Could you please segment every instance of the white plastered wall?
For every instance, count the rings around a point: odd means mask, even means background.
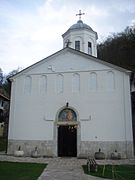
[[[132,141],[132,128],[130,99],[129,82],[129,75],[101,64],[70,53],[65,53],[45,62],[15,78],[12,83],[11,104],[10,116],[9,131],[9,139],[30,140],[53,140],[53,131],[56,115],[59,109],[68,103],[78,111],[81,130],[81,141]],[[97,91],[88,91],[88,77],[91,72],[95,72],[97,75]],[[80,76],[80,90],[77,94],[72,92],[72,76],[76,71]],[[55,87],[56,77],[59,72],[64,76],[64,84],[63,93],[58,94]],[[43,95],[40,94],[39,85],[39,80],[42,74],[44,74],[48,77],[47,92]],[[111,90],[107,90],[107,72],[111,70],[115,75],[115,89]],[[24,80],[27,75],[32,76],[32,89],[30,94],[24,94]],[[51,64],[53,70],[48,69]]]

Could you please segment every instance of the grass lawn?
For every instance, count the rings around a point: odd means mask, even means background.
[[[37,179],[40,175],[44,169],[47,165],[46,164],[30,163],[26,163],[10,162],[0,162],[0,180],[37,180]]]
[[[114,173],[114,180],[135,180],[135,165],[115,165],[114,167],[113,165]],[[83,165],[83,169],[85,173],[90,175],[104,178],[113,179],[112,170],[112,166],[110,165],[106,165],[105,167],[104,176],[102,176],[104,166],[102,165],[98,165],[98,171],[94,173],[95,172],[90,172],[90,173],[88,172],[87,167],[86,165]]]

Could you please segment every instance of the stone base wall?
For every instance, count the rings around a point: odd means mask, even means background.
[[[11,155],[15,154],[14,153],[14,151],[18,150],[18,147],[21,146],[21,150],[25,151],[24,152],[24,155],[27,156],[31,156],[31,152],[35,149],[36,146],[38,149],[38,151],[41,156],[45,156],[50,157],[54,156],[53,149],[54,151],[54,145],[53,141],[48,141],[32,140],[8,140],[8,151],[7,153]]]
[[[80,151],[78,155],[80,157],[85,157],[89,155],[92,156],[94,156],[95,152],[98,152],[100,148],[101,150],[101,151],[105,153],[106,158],[110,158],[111,157],[111,153],[115,151],[116,150],[121,153],[121,157],[124,158],[132,158],[134,157],[133,148],[133,142],[131,141],[126,142],[122,141],[106,141],[100,142],[94,141],[96,142],[92,141],[93,142],[85,141],[81,141],[80,147]]]
[[[93,157],[96,151],[97,153],[100,147],[101,151],[105,153],[106,158],[110,158],[112,152],[113,152],[116,150],[121,153],[122,158],[131,158],[134,156],[133,153],[133,142],[131,141],[126,142],[120,141],[107,141],[103,142],[91,141],[93,142],[85,141],[81,141],[77,148],[78,149],[77,156],[80,157],[86,158],[89,155]],[[37,147],[40,155],[42,156],[49,157],[55,157],[57,156],[56,149],[58,149],[54,146],[57,144],[53,141],[49,141],[31,140],[9,140],[8,143],[8,154],[13,155],[15,150],[18,150],[18,147],[21,146],[21,150],[23,150],[25,155],[26,156],[30,156],[32,151]]]

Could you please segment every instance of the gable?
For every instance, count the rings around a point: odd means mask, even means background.
[[[106,66],[99,63],[95,62],[90,59],[87,59],[85,58],[69,52],[62,54],[56,57],[49,60],[43,62],[42,64],[35,67],[26,73],[27,74],[39,74],[48,73],[63,72],[80,71],[97,70],[110,69],[110,68]]]
[[[13,76],[13,78],[15,78],[23,74],[28,75],[33,74],[37,74],[56,73],[64,72],[81,71],[100,71],[114,69],[121,71],[128,72],[128,71],[124,69],[113,65],[109,63],[105,62],[86,54],[75,50],[70,48],[65,48],[50,56],[29,67],[17,74],[18,75]]]

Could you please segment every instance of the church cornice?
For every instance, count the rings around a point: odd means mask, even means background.
[[[45,72],[37,73],[33,73],[29,74],[25,73],[22,75],[27,76],[39,76],[43,75],[56,74],[56,75],[60,74],[64,75],[62,74],[73,73],[83,73],[84,72],[85,73],[90,72],[88,73],[96,72],[100,72],[105,71],[103,72],[107,71],[105,72],[112,71],[114,70],[111,68],[107,68],[109,69],[98,69],[84,70],[75,70],[63,71],[49,72],[43,73]]]
[[[97,40],[98,38],[97,32],[95,32],[95,31],[84,28],[80,29],[72,29],[74,30],[70,29],[69,29],[63,34],[62,35],[63,38],[67,35],[73,32],[77,32],[78,30],[78,32],[81,31],[85,31],[94,33],[96,37]]]

